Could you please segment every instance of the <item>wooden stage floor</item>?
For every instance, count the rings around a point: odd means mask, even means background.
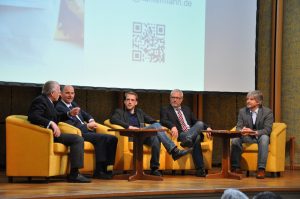
[[[247,194],[250,198],[257,193],[263,191],[272,191],[277,193],[284,198],[300,198],[300,170],[291,171],[287,170],[278,178],[268,177],[259,181],[255,177],[255,173],[251,173],[249,177],[245,177],[241,180],[221,179],[214,179],[198,178],[191,174],[181,175],[182,174],[172,175],[169,173],[163,174],[164,181],[139,181],[129,182],[125,180],[99,180],[95,179],[90,183],[86,184],[74,183],[69,183],[65,182],[64,178],[51,178],[50,182],[46,183],[41,179],[38,178],[29,183],[25,178],[20,178],[14,179],[14,183],[9,183],[4,172],[0,173],[0,199],[10,198],[8,199],[17,198],[220,198],[224,190],[228,188],[235,188],[240,190]]]

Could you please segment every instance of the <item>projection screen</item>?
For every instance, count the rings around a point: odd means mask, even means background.
[[[19,83],[42,84],[48,80],[55,80],[62,84],[69,84],[88,87],[145,89],[158,90],[169,90],[177,88],[187,91],[247,92],[255,88],[255,64],[256,20],[257,2],[253,0],[248,1],[234,0],[116,0],[44,0],[0,0],[0,80],[1,84]]]

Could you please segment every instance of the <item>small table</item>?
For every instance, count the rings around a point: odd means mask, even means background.
[[[240,137],[242,136],[242,132],[241,131],[237,131],[219,130],[212,130],[210,131],[206,130],[201,131],[204,132],[209,132],[213,135],[211,136],[221,137],[223,141],[222,162],[222,168],[220,172],[219,173],[211,174],[207,175],[207,178],[223,178],[238,179],[238,180],[242,179],[242,176],[236,173],[232,173],[230,170],[230,140],[231,138]],[[254,131],[251,131],[247,132],[243,132],[244,133],[248,135],[255,133]]]
[[[164,179],[160,176],[156,176],[150,175],[145,174],[143,170],[143,145],[145,138],[156,135],[158,134],[156,133],[162,130],[158,129],[152,129],[143,128],[139,129],[108,129],[108,131],[116,131],[120,132],[120,135],[124,136],[133,137],[133,174],[129,175],[123,174],[125,175],[119,175],[114,177],[114,179],[128,179],[128,181],[141,180],[152,180],[161,181]]]

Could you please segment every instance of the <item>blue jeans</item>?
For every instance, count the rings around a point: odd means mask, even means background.
[[[161,131],[157,133],[157,136],[159,140],[163,145],[166,149],[169,154],[171,153],[171,152],[176,146],[172,140],[168,137],[165,131]],[[145,128],[157,129],[161,129],[162,127],[160,123],[154,123],[146,127]]]
[[[254,136],[243,136],[240,138],[234,138],[232,139],[231,150],[231,167],[238,168],[240,168],[240,163],[241,155],[243,151],[242,144],[245,143],[257,143],[258,145],[258,163],[257,168],[261,169],[265,169],[268,155],[268,149],[269,141],[270,139],[268,135],[262,135],[257,138]]]
[[[201,134],[201,130],[204,130],[204,123],[200,121],[198,121],[186,132],[180,132],[179,134],[178,141],[183,141],[186,139],[191,139],[193,142],[193,150],[192,155],[194,164],[196,169],[203,169],[204,167],[203,156],[201,146],[201,141],[203,137],[203,134]]]
[[[148,137],[145,139],[143,144],[144,144],[151,147],[151,154],[150,167],[153,171],[154,170],[158,169],[160,165],[159,161],[160,157],[160,142],[157,136],[150,136],[152,137]]]

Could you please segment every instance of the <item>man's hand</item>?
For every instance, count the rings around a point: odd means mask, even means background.
[[[171,135],[173,138],[177,138],[178,136],[178,128],[177,130],[176,126],[175,126],[171,128]]]
[[[241,132],[243,136],[248,135],[254,136],[258,137],[258,131],[255,131],[255,133],[249,133],[253,131],[251,128],[243,127],[241,131]]]
[[[140,128],[133,126],[129,126],[128,129],[140,129]]]
[[[97,128],[97,123],[94,121],[90,121],[92,122],[87,123],[87,128],[93,130]]]
[[[69,113],[71,116],[75,116],[79,114],[80,110],[80,108],[78,107],[73,108],[72,111],[71,109]]]
[[[212,138],[211,133],[212,132],[208,132],[213,130],[209,127],[205,130],[209,130],[208,131],[207,133],[206,131],[208,139],[211,139]]]
[[[51,126],[53,130],[53,133],[55,137],[59,137],[61,134],[61,132],[59,128],[55,122],[51,122]]]

